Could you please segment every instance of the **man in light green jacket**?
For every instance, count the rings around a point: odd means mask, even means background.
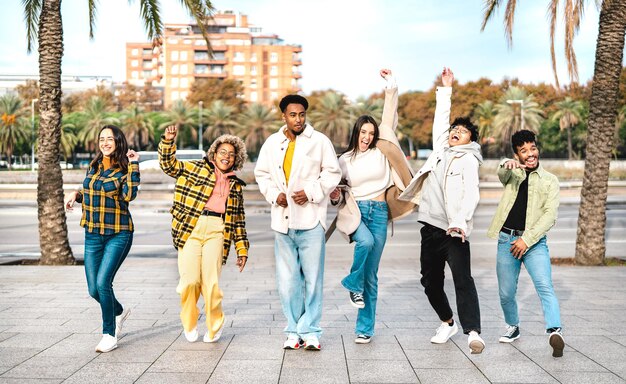
[[[507,327],[506,332],[499,338],[499,342],[508,343],[520,338],[518,309],[515,296],[522,262],[531,278],[541,301],[550,346],[553,350],[552,356],[559,357],[563,356],[564,341],[562,336],[559,305],[552,283],[550,258],[546,240],[546,233],[556,222],[559,199],[559,183],[557,177],[545,170],[539,163],[539,153],[534,132],[522,129],[512,136],[512,146],[516,159],[504,159],[500,164],[497,175],[504,186],[504,193],[488,232],[489,237],[498,239],[497,262],[497,273],[500,301]]]

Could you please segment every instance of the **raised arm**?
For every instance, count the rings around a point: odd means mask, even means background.
[[[432,131],[433,149],[444,147],[448,141],[448,130],[450,126],[450,117],[452,85],[454,80],[454,74],[449,68],[444,67],[442,74],[442,79],[443,87],[438,87],[436,93],[436,108]]]
[[[168,175],[175,178],[179,177],[184,167],[181,161],[176,160],[176,149],[175,140],[177,133],[177,127],[173,125],[167,127],[159,143],[158,150],[159,165],[164,172]]]

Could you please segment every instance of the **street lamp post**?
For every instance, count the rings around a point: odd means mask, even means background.
[[[38,103],[38,99],[32,99],[31,102],[31,121],[32,125],[31,138],[31,171],[34,172],[34,155],[35,135],[35,115],[34,106],[37,101]]]
[[[517,99],[513,100],[507,100],[505,101],[509,104],[520,104],[521,125],[521,130],[525,129],[524,128],[524,110],[523,108],[524,104],[524,100],[522,99]]]
[[[199,150],[203,150],[202,130],[202,113],[203,101],[199,101],[199,122],[198,135],[198,139],[199,143],[198,144],[198,148]]]

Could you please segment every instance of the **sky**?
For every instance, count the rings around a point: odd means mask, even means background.
[[[213,0],[216,10],[233,10],[247,15],[250,23],[263,28],[263,32],[278,34],[286,43],[302,45],[302,85],[304,93],[329,89],[341,91],[353,99],[380,91],[384,85],[378,74],[380,68],[391,68],[397,79],[400,92],[429,89],[444,66],[450,67],[460,83],[486,77],[498,82],[507,77],[533,83],[554,83],[551,67],[549,44],[549,25],[546,15],[547,1],[518,1],[513,36],[513,46],[508,49],[503,30],[503,9],[494,17],[481,34],[482,0],[239,0],[235,1]],[[62,67],[63,75],[112,76],[114,81],[125,82],[125,42],[146,41],[146,36],[139,14],[139,6],[124,0],[100,1],[94,40],[88,38],[87,0],[65,0],[62,4],[65,49]],[[0,74],[34,75],[38,73],[38,54],[26,54],[26,34],[21,0],[3,0],[0,18]],[[598,26],[598,12],[593,1],[588,1],[581,27],[574,44],[577,54],[580,82],[592,79]],[[177,0],[161,0],[162,18],[166,24],[191,21]],[[562,27],[557,34],[557,61],[559,78],[562,84],[569,83],[563,51]]]

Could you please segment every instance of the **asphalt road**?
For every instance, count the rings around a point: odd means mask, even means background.
[[[13,258],[33,258],[39,256],[38,224],[36,207],[31,203],[10,202],[0,200],[0,262]],[[134,241],[129,257],[158,257],[173,258],[177,256],[171,242],[170,229],[170,217],[167,201],[159,201],[130,207],[136,226]],[[576,229],[578,214],[578,204],[561,204],[556,226],[548,233],[548,243],[552,257],[573,257],[575,250]],[[416,215],[412,214],[406,218],[394,223],[393,238],[390,231],[384,255],[412,258],[418,257],[420,241],[419,229],[421,225],[416,222]],[[248,233],[251,246],[250,252],[253,257],[255,252],[267,254],[268,250],[272,248],[274,236],[269,224],[269,206],[260,201],[246,207]],[[608,205],[606,238],[607,244],[607,257],[617,257],[626,258],[626,202]],[[474,230],[471,236],[472,257],[495,259],[496,241],[486,237],[487,228],[495,211],[495,204],[480,204],[474,216]],[[80,209],[68,214],[69,239],[75,256],[82,259],[84,249],[84,231],[79,225]],[[337,252],[352,252],[352,248],[337,231],[330,240],[327,246]],[[329,214],[329,220],[335,212],[331,207]]]

